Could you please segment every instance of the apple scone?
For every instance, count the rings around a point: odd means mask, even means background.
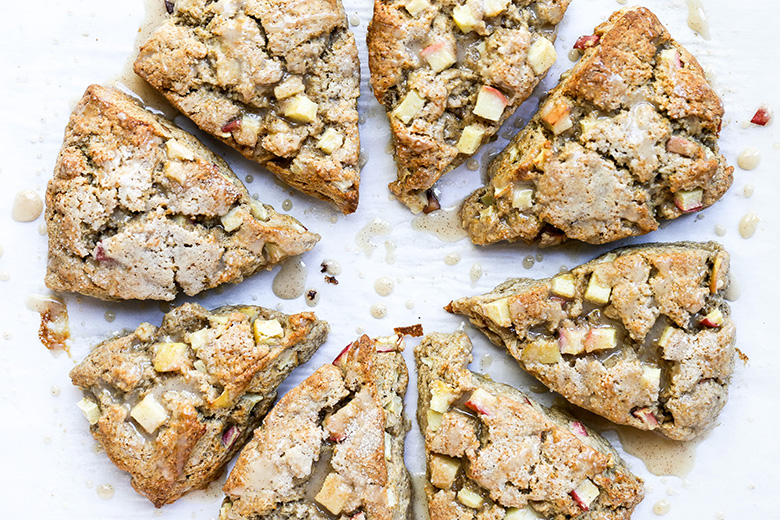
[[[643,497],[643,482],[628,470],[618,454],[603,437],[561,411],[543,407],[514,388],[470,372],[467,367],[472,358],[470,339],[464,333],[448,334],[433,333],[427,336],[415,350],[418,373],[418,421],[424,437],[427,467],[425,492],[431,520],[462,520],[601,519],[608,520],[629,519],[633,510]]]
[[[722,197],[731,185],[733,169],[719,152],[717,141],[724,112],[722,103],[696,59],[676,42],[648,9],[634,6],[613,14],[608,21],[597,27],[594,34],[580,38],[576,46],[585,52],[582,58],[541,103],[539,111],[528,124],[489,165],[489,183],[472,194],[462,206],[462,221],[473,243],[483,245],[505,240],[552,246],[570,238],[597,245],[657,230],[660,220],[668,220],[709,207]]]
[[[275,399],[277,388],[296,366],[308,360],[326,338],[329,328],[311,312],[289,315],[254,306],[228,306],[210,312],[196,304],[185,304],[165,314],[160,328],[144,322],[132,333],[102,342],[69,373],[73,384],[82,388],[86,395],[78,404],[91,425],[90,431],[114,464],[131,475],[133,487],[158,507],[173,502],[190,490],[204,488],[222,472],[224,466],[245,443]]]
[[[557,58],[554,46],[556,28],[571,0],[375,0],[373,17],[368,30],[369,63],[374,94],[387,111],[393,139],[398,179],[389,186],[393,194],[414,212],[430,211],[438,206],[432,187],[441,176],[464,162],[495,134],[501,125],[529,95]]]
[[[357,48],[340,0],[176,0],[172,13],[141,48],[133,69],[202,129],[265,167],[289,185],[305,193],[333,203],[344,213],[353,213],[358,205],[359,171],[358,99],[360,76]]]
[[[236,283],[262,269],[269,269],[289,256],[301,254],[311,249],[320,238],[291,217],[278,213],[270,206],[254,200],[226,163],[190,134],[145,109],[127,95],[115,89],[91,85],[72,113],[55,169],[46,194],[46,220],[49,243],[46,285],[54,291],[72,291],[106,300],[137,299],[173,300],[180,291],[192,295],[224,283]]]
[[[718,243],[685,243],[653,244],[619,249],[552,278],[538,280],[521,278],[509,280],[484,295],[458,299],[450,303],[446,310],[467,316],[493,343],[505,347],[524,369],[570,402],[616,422],[645,430],[655,430],[675,440],[691,440],[711,428],[728,398],[728,386],[734,365],[735,329],[724,294],[729,282],[729,255]]]
[[[403,461],[404,441],[409,425],[403,414],[403,400],[408,382],[408,373],[402,356],[403,344],[400,335],[373,340],[363,336],[346,348],[333,363],[324,365],[284,396],[268,414],[250,442],[242,451],[223,489],[227,496],[220,511],[220,520],[300,519],[406,520],[410,502],[409,477]]]

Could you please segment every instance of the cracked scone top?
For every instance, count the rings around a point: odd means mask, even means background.
[[[425,491],[431,520],[463,520],[598,519],[609,520],[628,519],[643,496],[642,481],[627,470],[624,463],[604,438],[562,412],[544,408],[514,388],[474,374],[466,368],[472,358],[470,339],[464,333],[448,334],[433,333],[427,336],[414,351],[418,372],[418,422],[424,437],[427,467]]]
[[[196,304],[186,304],[166,314],[159,329],[145,322],[132,333],[100,343],[70,374],[73,383],[84,390],[85,398],[78,404],[91,424],[91,432],[117,467],[130,473],[133,487],[158,507],[173,502],[190,490],[203,488],[220,475],[224,466],[246,442],[276,397],[276,389],[295,367],[309,359],[326,338],[329,326],[311,313],[288,315],[255,306],[223,307],[210,312]]]
[[[464,162],[495,134],[500,126],[529,95],[557,58],[553,45],[556,28],[571,0],[375,0],[373,17],[368,30],[369,63],[374,94],[387,111],[393,138],[399,180],[390,184],[391,191],[415,213],[436,209],[435,196],[431,190],[441,176]]]
[[[46,194],[46,220],[50,247],[45,284],[54,291],[71,291],[107,300],[134,299],[173,300],[179,291],[192,295],[224,283],[236,283],[262,269],[269,269],[285,258],[309,251],[320,238],[291,217],[277,213],[272,207],[253,200],[228,165],[190,134],[146,110],[119,90],[91,85],[72,113],[55,169]]]
[[[487,294],[452,301],[447,310],[465,315],[497,345],[504,346],[526,371],[569,401],[617,423],[659,432],[675,440],[691,440],[711,428],[728,398],[728,385],[733,371],[735,348],[735,327],[723,296],[729,281],[729,256],[718,243],[655,244],[619,249],[550,279],[510,279]]]
[[[254,434],[254,438],[242,451],[223,489],[227,496],[220,511],[220,520],[300,519],[405,520],[408,516],[410,497],[409,477],[403,461],[404,437],[410,427],[403,415],[403,399],[408,382],[408,375],[402,355],[402,337],[395,336],[373,340],[363,336],[346,348],[333,363],[324,365],[283,397],[269,413]]]
[[[724,110],[721,102],[695,58],[673,39],[649,9],[635,6],[618,12],[596,29],[594,35],[580,38],[577,47],[584,47],[584,56],[541,104],[538,113],[489,165],[489,183],[472,194],[462,206],[462,222],[475,244],[522,240],[548,246],[570,239],[599,244],[654,231],[661,221],[709,207],[722,197],[732,183],[733,167],[727,165],[716,144]]]
[[[354,213],[358,204],[359,172],[359,144],[357,103],[360,77],[357,48],[339,0],[176,0],[171,17],[162,24],[141,48],[133,69],[201,128],[267,168],[285,182],[303,192],[334,203],[344,213]]]

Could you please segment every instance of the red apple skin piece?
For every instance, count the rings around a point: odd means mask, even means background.
[[[632,415],[648,424],[655,426],[658,426],[658,421],[649,409],[645,408],[641,408],[632,412]]]
[[[350,343],[342,350],[334,360],[332,363],[335,367],[340,365],[342,361],[344,356],[347,354],[351,347],[352,347],[353,343]]]
[[[703,208],[703,203],[698,203],[697,205],[686,208],[675,196],[674,201],[675,205],[684,213],[690,213],[698,211]]]
[[[600,40],[600,37],[596,35],[583,35],[577,39],[573,47],[575,49],[584,50],[597,45]]]
[[[586,504],[584,502],[579,496],[576,492],[576,490],[572,490],[570,494],[579,507],[584,511],[588,511],[590,507]]]
[[[509,103],[509,102],[505,95],[498,90],[492,87],[488,86],[483,86],[482,89],[485,93],[492,95],[499,99],[502,104],[506,107]]]
[[[678,136],[671,136],[668,140],[666,146],[666,150],[673,153],[686,157],[693,157],[696,153],[698,149],[697,145],[689,140]]]
[[[717,318],[714,321],[707,317],[705,317],[701,320],[701,324],[707,327],[714,328],[718,328],[723,325],[722,318],[721,316],[719,321]]]
[[[770,122],[772,115],[770,110],[765,106],[761,106],[756,112],[750,122],[759,126],[766,126]]]
[[[232,132],[232,131],[240,128],[242,124],[242,120],[239,118],[231,121],[226,124],[221,128],[221,132],[224,133],[228,133]]]
[[[482,415],[492,415],[491,406],[491,401],[494,400],[493,396],[483,390],[477,389],[472,394],[468,400],[463,404],[468,408]]]
[[[582,423],[578,421],[576,421],[572,423],[572,429],[575,434],[580,436],[587,437],[588,437],[588,435],[587,431]]]

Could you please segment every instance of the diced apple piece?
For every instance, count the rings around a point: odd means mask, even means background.
[[[256,143],[258,135],[261,130],[261,120],[256,116],[247,114],[242,117],[242,122],[239,134],[238,135],[237,140],[253,143]]]
[[[392,458],[392,436],[388,433],[384,431],[384,452],[385,460],[390,461]]]
[[[475,492],[466,488],[463,488],[458,492],[457,497],[460,503],[467,507],[474,509],[477,509],[481,507],[485,499],[482,496]]]
[[[417,16],[421,12],[426,9],[432,5],[426,0],[407,0],[404,6],[409,13],[413,16]]]
[[[503,520],[538,520],[543,518],[537,514],[530,506],[527,506],[523,508],[510,507],[506,512]]]
[[[597,119],[590,118],[580,120],[581,130],[582,134],[586,134],[590,132],[591,129],[595,127],[598,123]]]
[[[458,27],[463,33],[467,33],[475,29],[479,25],[479,21],[472,10],[468,5],[458,5],[453,10],[452,15],[453,19]]]
[[[169,159],[188,161],[192,161],[195,157],[193,151],[179,140],[175,139],[170,139],[166,141],[166,152]]]
[[[589,435],[586,428],[581,422],[577,421],[570,422],[570,428],[573,433],[578,436],[583,437],[588,437]]]
[[[283,108],[284,116],[296,122],[303,123],[310,123],[316,120],[318,105],[315,103],[304,94],[298,94],[285,102]]]
[[[667,326],[662,333],[658,341],[658,345],[662,348],[666,347],[671,337],[675,332],[676,328],[671,326]]]
[[[599,350],[608,350],[617,347],[616,330],[612,327],[600,327],[598,328],[594,328],[589,331],[584,343],[585,349],[588,353]]]
[[[658,426],[658,420],[649,408],[640,408],[631,413],[632,415],[638,419],[639,419],[646,425],[652,429]]]
[[[555,62],[557,58],[557,54],[553,44],[546,38],[540,37],[529,47],[527,61],[537,76],[545,73]]]
[[[522,350],[521,359],[524,363],[534,363],[553,364],[557,363],[562,359],[560,350],[557,342],[553,340],[546,340],[538,341],[538,340],[530,343]]]
[[[241,227],[243,223],[243,217],[245,214],[243,207],[237,206],[228,211],[225,215],[221,216],[220,220],[225,231],[227,232],[231,232]]]
[[[205,328],[198,331],[190,333],[187,338],[193,350],[196,352],[208,343],[209,329]]]
[[[274,95],[279,100],[286,99],[302,92],[304,92],[305,88],[304,84],[300,76],[291,76],[274,88]]]
[[[146,397],[133,407],[130,413],[131,417],[137,421],[149,434],[153,434],[159,427],[167,421],[168,417],[168,412],[155,398],[152,394],[147,394]]]
[[[502,298],[486,304],[483,307],[487,316],[498,325],[502,327],[510,327],[512,324],[508,298]]]
[[[489,86],[482,86],[478,95],[474,110],[474,114],[481,117],[492,121],[496,121],[500,120],[505,108],[509,103],[507,99],[501,92],[494,88]]]
[[[346,479],[337,473],[330,473],[325,479],[321,489],[315,497],[315,501],[322,505],[334,515],[338,515],[342,512],[343,508],[353,491]]]
[[[713,328],[717,328],[722,326],[724,322],[724,318],[722,313],[718,308],[713,309],[702,319],[701,324],[708,327]]]
[[[761,106],[756,112],[752,118],[750,122],[759,126],[765,126],[771,121],[772,117],[772,113],[770,109],[765,106]]]
[[[696,143],[688,139],[678,136],[673,135],[667,140],[666,147],[667,151],[686,157],[694,157],[697,153],[700,147]]]
[[[425,48],[421,51],[421,55],[428,63],[435,72],[439,72],[448,68],[457,61],[457,56],[452,51],[449,45],[444,42],[437,42]]]
[[[585,293],[584,298],[589,301],[599,304],[605,304],[609,303],[611,294],[611,287],[601,284],[595,275],[592,275]]]
[[[560,351],[563,354],[570,354],[574,355],[581,354],[585,348],[585,341],[589,332],[587,328],[581,326],[572,328],[564,327],[559,330],[559,338],[558,342]]]
[[[318,140],[317,145],[321,150],[328,154],[331,154],[342,146],[344,139],[341,133],[330,126],[322,135],[320,139]]]
[[[459,153],[470,155],[476,152],[482,143],[482,139],[485,133],[485,131],[478,125],[471,124],[465,127],[456,146]]]
[[[553,277],[552,281],[551,292],[555,295],[569,299],[574,298],[576,294],[575,279],[574,275],[570,273],[566,273]]]
[[[540,113],[542,120],[548,124],[555,135],[558,135],[573,127],[573,123],[570,116],[570,108],[568,104],[562,101],[556,101],[545,104]]]
[[[429,406],[433,410],[440,413],[444,413],[448,411],[452,403],[456,400],[457,396],[451,387],[445,383],[439,380],[434,380],[430,386],[431,397]]]
[[[660,387],[660,383],[661,369],[657,367],[653,367],[644,365],[642,367],[642,378],[650,387],[655,389]]]
[[[210,405],[214,408],[223,408],[228,407],[231,403],[230,394],[226,388]]]
[[[486,390],[478,388],[472,392],[472,393],[468,400],[463,404],[468,408],[482,415],[491,415],[492,411],[496,404],[496,398]]]
[[[174,343],[162,343],[157,346],[156,352],[153,361],[153,366],[156,372],[168,372],[181,370],[187,366],[189,362],[189,346],[184,343],[176,342]]]
[[[404,98],[402,102],[398,105],[392,113],[393,115],[405,124],[409,123],[425,105],[425,99],[418,94],[416,90],[410,90]]]
[[[281,338],[284,334],[284,329],[278,320],[274,319],[268,320],[264,320],[256,319],[253,324],[254,338],[256,343],[263,343],[267,342],[273,338]]]
[[[578,38],[575,43],[573,49],[584,50],[594,46],[599,42],[600,38],[598,35],[585,35]]]
[[[682,211],[687,213],[699,210],[703,207],[702,201],[703,199],[703,189],[699,188],[691,190],[680,190],[674,193],[674,201],[676,206]]]
[[[545,149],[540,150],[538,154],[533,158],[533,165],[542,170],[543,166],[552,155],[552,153],[549,149],[545,148]]]
[[[516,189],[513,191],[512,206],[517,209],[522,210],[528,209],[533,206],[534,190],[526,188],[528,189]]]
[[[207,371],[205,364],[202,360],[196,360],[193,364],[193,366],[197,371],[205,374]]]
[[[711,294],[716,294],[718,290],[722,288],[723,283],[720,279],[720,272],[722,264],[722,257],[717,255],[713,261],[713,265],[710,277],[709,289]]]
[[[430,464],[430,476],[431,484],[441,489],[449,489],[454,482],[460,467],[460,460],[453,458],[436,454],[432,456]]]
[[[84,398],[77,402],[77,407],[81,410],[85,417],[91,425],[96,424],[101,416],[101,411],[98,405],[92,400],[87,398]]]
[[[443,418],[443,414],[439,412],[429,409],[426,414],[427,424],[427,429],[433,432],[437,431],[441,424]]]
[[[485,16],[490,17],[496,16],[506,10],[511,0],[484,0],[484,6]]]
[[[661,62],[665,63],[673,70],[682,68],[682,64],[679,53],[675,48],[671,48],[665,50],[660,53],[660,58]]]
[[[588,511],[590,506],[600,493],[599,489],[591,480],[586,478],[576,489],[571,492],[572,497],[582,510]]]

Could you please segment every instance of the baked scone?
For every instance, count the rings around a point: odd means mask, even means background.
[[[719,152],[717,141],[724,111],[721,102],[695,58],[676,42],[650,11],[643,7],[631,7],[615,13],[595,30],[595,34],[581,38],[576,46],[584,49],[584,56],[540,105],[540,110],[489,166],[490,182],[466,199],[462,209],[462,221],[474,244],[490,244],[501,240],[535,242],[548,247],[570,238],[598,245],[654,231],[662,219],[672,219],[713,205],[731,186],[733,169]]]
[[[269,269],[285,258],[309,251],[320,238],[291,217],[275,212],[272,207],[253,200],[228,165],[190,134],[144,108],[119,90],[91,85],[72,113],[55,171],[46,192],[46,220],[50,247],[45,284],[54,291],[72,291],[106,300],[137,299],[173,300],[179,291],[192,295],[224,283],[236,283],[262,269]]]
[[[143,322],[133,333],[100,343],[70,374],[73,383],[84,390],[85,396],[78,404],[91,424],[91,432],[117,467],[131,474],[133,487],[158,507],[173,502],[190,490],[203,488],[220,475],[224,466],[245,443],[275,399],[277,388],[296,366],[308,360],[326,338],[329,326],[311,313],[288,315],[256,306],[237,306],[223,307],[210,312],[196,304],[184,304],[166,314],[159,328]]]
[[[267,168],[285,182],[303,192],[334,203],[344,213],[354,213],[358,204],[359,172],[359,149],[357,99],[359,95],[360,72],[356,45],[340,0],[176,0],[172,14],[141,48],[133,69],[202,129]]]
[[[227,496],[220,511],[220,520],[298,519],[406,520],[411,499],[409,477],[403,461],[404,441],[409,425],[403,414],[403,400],[408,382],[408,373],[402,356],[403,344],[400,335],[373,340],[363,336],[346,348],[333,363],[324,365],[284,396],[268,414],[250,442],[242,451],[223,489]]]
[[[571,0],[384,0],[375,0],[373,17],[368,29],[369,64],[374,95],[387,111],[393,138],[398,180],[389,185],[392,193],[415,213],[432,210],[435,198],[431,189],[441,176],[464,162],[495,134],[501,125],[529,95],[557,58],[553,44],[556,28]]]
[[[474,374],[466,368],[471,359],[471,342],[464,333],[448,334],[435,333],[426,337],[415,350],[418,373],[418,420],[425,442],[427,469],[426,495],[431,520],[460,520],[601,519],[606,520],[627,519],[643,497],[642,480],[630,473],[617,453],[602,436],[560,411],[545,408],[512,387]]]
[[[550,279],[510,279],[487,294],[455,300],[446,309],[466,316],[497,345],[504,346],[526,371],[571,402],[615,422],[646,430],[655,430],[675,440],[690,440],[710,429],[727,400],[729,380],[733,370],[735,349],[735,327],[723,296],[729,282],[729,255],[718,243],[655,244],[619,249]]]

